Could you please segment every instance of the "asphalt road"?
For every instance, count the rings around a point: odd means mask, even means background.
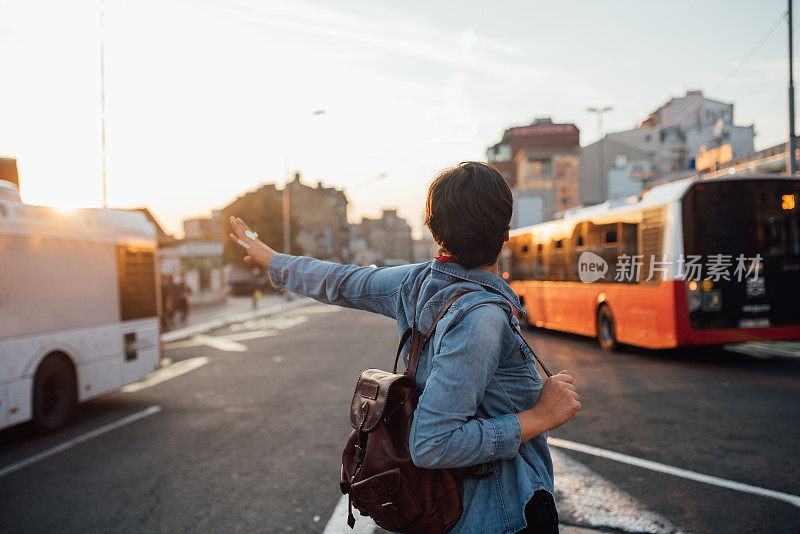
[[[32,437],[25,425],[0,432],[0,469],[74,439],[157,405],[161,409],[0,477],[0,532],[322,532],[341,495],[337,486],[340,452],[349,431],[347,411],[357,375],[366,367],[390,368],[398,335],[393,320],[361,312],[314,305],[210,332],[205,339],[171,344],[165,354],[176,363],[166,369],[189,371],[139,391],[121,392],[84,404],[70,427],[46,438]],[[796,495],[800,494],[798,447],[800,443],[800,360],[765,360],[719,351],[652,352],[632,349],[614,355],[601,352],[590,339],[545,332],[525,332],[535,349],[556,368],[566,368],[574,374],[585,407],[574,420],[553,432],[553,436],[735,481]],[[798,532],[800,508],[778,500],[706,484],[582,453],[559,450],[558,454],[589,469],[651,511],[685,532]],[[561,517],[567,523],[586,524],[586,517],[573,511]]]

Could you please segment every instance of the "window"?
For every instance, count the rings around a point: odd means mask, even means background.
[[[603,235],[603,242],[609,244],[617,242],[617,232],[616,227],[612,229],[608,229],[604,230]]]
[[[118,274],[120,305],[120,317],[122,321],[147,317],[155,317],[158,313],[156,293],[155,263],[153,250],[124,246],[118,246]]]
[[[528,158],[527,163],[526,175],[531,176],[543,176],[551,174],[551,158]]]
[[[628,159],[626,154],[616,154],[614,161],[614,167],[617,169],[625,169],[628,164]]]
[[[511,160],[511,149],[510,145],[506,144],[498,144],[488,150],[487,158],[490,163],[499,162],[505,162]]]

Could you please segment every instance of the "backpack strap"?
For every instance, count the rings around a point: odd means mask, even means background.
[[[412,326],[408,327],[404,332],[399,343],[393,368],[393,373],[397,375],[397,369],[400,355],[403,347],[408,340],[414,330],[416,330],[416,313],[417,305],[423,284],[428,275],[431,273],[432,269],[430,269],[424,275],[417,290],[414,302],[412,317]]]
[[[407,368],[405,374],[414,379],[418,365],[421,352],[427,342],[434,332],[439,321],[454,302],[463,295],[474,290],[468,290],[460,292],[449,299],[442,308],[427,331],[424,335],[416,329],[416,313],[417,305],[423,284],[426,277],[431,273],[430,269],[423,277],[418,288],[414,303],[413,312],[412,326],[406,329],[401,337],[398,347],[393,368],[393,373],[397,374],[397,369],[401,352],[409,338],[411,338],[411,347],[409,351],[409,356]],[[531,352],[538,363],[544,372],[548,377],[552,376],[552,372],[540,358],[525,339],[521,332],[519,327],[512,324],[512,328],[516,331],[523,342]],[[509,300],[508,302],[512,310],[516,310],[514,306]]]
[[[466,290],[453,295],[443,306],[437,315],[432,324],[424,335],[419,330],[413,329],[411,336],[411,346],[408,359],[408,365],[405,374],[414,380],[422,350],[429,339],[434,332],[437,324],[457,299],[474,290]]]
[[[525,339],[520,330],[518,324],[517,326],[511,325],[516,330],[523,342],[531,352],[538,363],[547,376],[548,377],[553,376],[553,374],[550,370],[539,357]]]

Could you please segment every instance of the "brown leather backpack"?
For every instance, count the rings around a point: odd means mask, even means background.
[[[413,464],[409,450],[409,435],[414,411],[419,396],[416,389],[415,377],[421,351],[433,333],[439,321],[454,302],[469,291],[461,291],[446,302],[425,334],[416,329],[416,300],[414,306],[414,324],[402,335],[395,359],[393,373],[372,368],[363,371],[358,380],[352,401],[350,419],[353,430],[347,441],[343,452],[340,485],[341,491],[348,496],[348,525],[352,528],[356,522],[351,507],[356,507],[363,516],[370,516],[380,527],[391,531],[426,534],[446,533],[456,524],[463,512],[459,485],[460,477],[448,469],[424,469]],[[410,336],[411,341],[406,372],[397,375],[397,365],[401,351]]]

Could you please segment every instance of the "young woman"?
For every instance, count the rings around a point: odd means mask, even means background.
[[[428,189],[425,222],[441,249],[433,261],[421,264],[381,268],[342,265],[309,258],[279,254],[258,239],[241,219],[231,217],[231,239],[248,248],[244,261],[267,268],[272,284],[323,302],[379,313],[397,319],[400,334],[413,323],[414,300],[418,298],[416,322],[424,332],[445,301],[461,290],[474,290],[457,300],[442,319],[421,355],[415,381],[421,393],[411,428],[409,446],[414,464],[427,468],[460,468],[484,464],[488,476],[465,478],[461,488],[463,514],[451,533],[558,533],[558,518],[554,501],[553,468],[546,440],[548,431],[568,421],[581,407],[571,376],[564,370],[543,382],[534,366],[533,355],[521,340],[514,311],[524,313],[514,292],[498,275],[497,261],[503,244],[507,240],[513,202],[509,186],[493,166],[483,163],[466,161],[437,175]]]

